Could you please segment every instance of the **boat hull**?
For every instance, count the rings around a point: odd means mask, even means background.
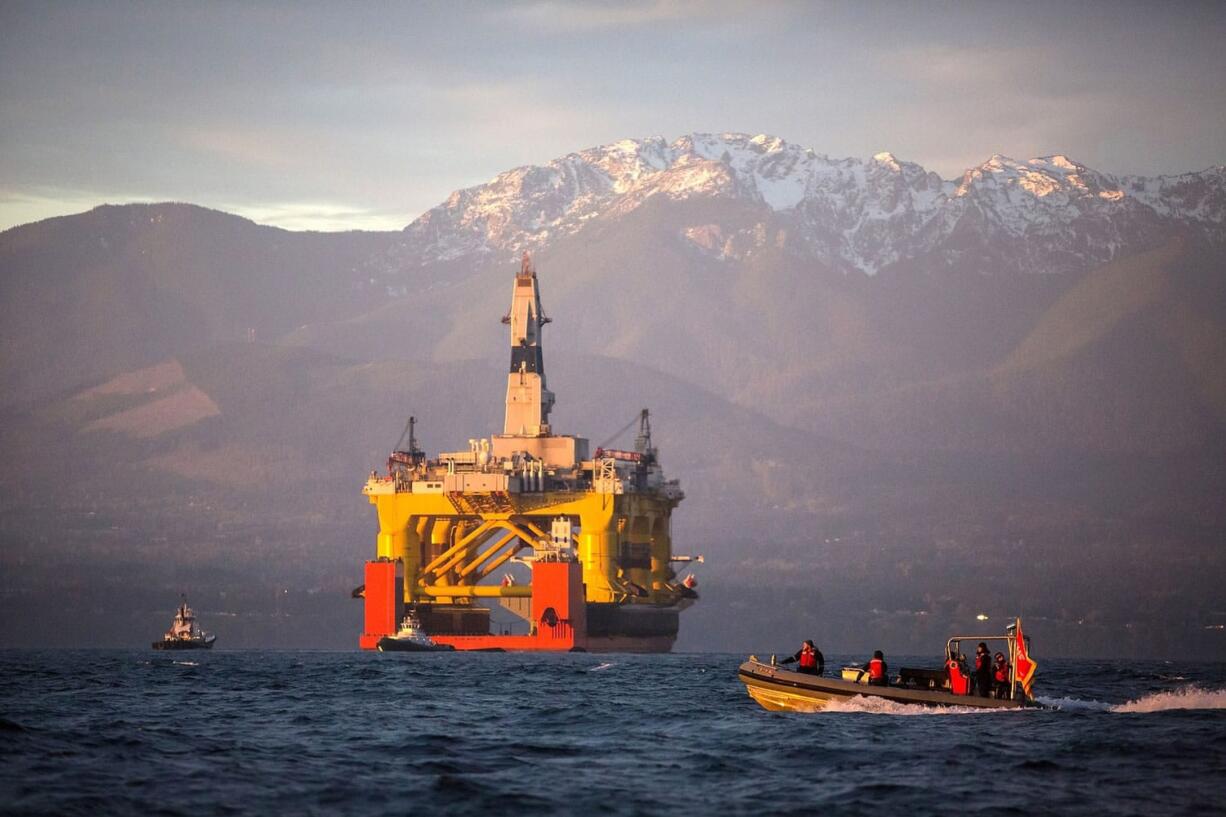
[[[212,649],[216,639],[215,635],[204,639],[168,639],[152,643],[153,650],[169,651]]]
[[[383,637],[377,643],[377,650],[381,652],[451,652],[456,649],[450,644],[436,644],[430,645],[408,640],[400,640],[393,637]]]
[[[1033,705],[1025,700],[1005,700],[954,694],[942,691],[883,686],[870,686],[828,677],[809,675],[762,663],[752,659],[743,663],[738,670],[738,677],[746,686],[748,694],[765,709],[773,711],[806,712],[820,711],[833,702],[851,700],[858,697],[877,698],[897,703],[933,707],[966,707],[982,709],[1018,709]]]

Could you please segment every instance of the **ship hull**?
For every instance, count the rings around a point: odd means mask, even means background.
[[[597,637],[589,637],[586,651],[593,653],[628,653],[647,654],[666,653],[671,652],[676,638],[662,636],[654,637],[604,636]]]
[[[679,630],[681,606],[675,605],[664,607],[651,605],[587,603],[587,634],[586,649],[590,652],[613,653],[666,653],[671,651]]]
[[[678,634],[680,612],[694,602],[689,597],[672,604],[653,604],[642,601],[614,603],[586,601],[579,562],[534,562],[532,593],[515,613],[531,623],[528,634],[491,634],[488,609],[482,606],[418,603],[413,607],[423,632],[434,642],[461,651],[489,650],[532,652],[668,653]],[[389,649],[395,636],[367,631],[362,646],[367,649]],[[389,613],[400,614],[397,604],[400,589],[392,581],[390,598],[383,601]],[[366,588],[368,602],[379,571],[386,571],[387,567],[374,562]]]
[[[212,649],[216,639],[215,635],[208,638],[196,640],[197,639],[187,639],[165,640],[152,643],[152,649],[162,651],[172,651],[191,650]]]
[[[555,652],[566,651],[604,653],[666,653],[671,651],[677,635],[681,605],[666,606],[619,604],[586,603],[586,628],[578,630],[563,626],[558,632],[543,626],[535,635],[505,635],[458,632],[443,625],[460,621],[447,615],[446,607],[441,610],[442,615],[436,615],[426,605],[418,608],[428,635],[438,643],[448,645],[459,651]],[[392,639],[385,637],[376,643],[375,649],[385,649],[384,644]]]

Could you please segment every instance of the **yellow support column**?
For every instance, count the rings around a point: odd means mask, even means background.
[[[427,519],[420,517],[410,517],[403,533],[403,541],[399,557],[402,562],[404,571],[403,580],[403,596],[406,603],[414,601],[422,562],[422,532],[426,526]]]
[[[431,530],[431,556],[435,558],[448,550],[450,546],[453,526],[453,520],[446,518],[436,518]],[[444,585],[448,584],[446,577],[439,577],[434,581],[438,585]],[[451,599],[437,599],[446,603],[450,603]]]
[[[641,503],[635,503],[635,507],[628,526],[628,551],[640,566],[632,567],[626,571],[627,577],[638,586],[649,592],[652,586],[650,556],[652,519],[647,514],[648,509]],[[645,557],[646,561],[638,562],[637,561]]]
[[[378,514],[380,531],[377,537],[376,558],[396,559],[401,557],[404,545],[405,533],[409,523],[409,517],[403,505],[382,501],[376,504]]]
[[[591,602],[611,602],[615,600],[615,590],[611,579],[615,579],[617,550],[619,545],[619,537],[613,501],[605,502],[606,497],[600,496],[586,503],[580,514],[579,557],[583,566],[583,579],[586,586],[587,600]]]
[[[651,589],[653,593],[664,592],[671,577],[671,533],[669,529],[669,517],[665,515],[659,515],[655,517],[651,537]]]
[[[397,559],[403,546],[404,531],[386,531],[382,530],[377,534],[376,547],[376,559]]]

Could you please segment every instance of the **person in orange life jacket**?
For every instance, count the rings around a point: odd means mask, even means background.
[[[993,676],[994,684],[994,697],[998,699],[1005,699],[1009,697],[1010,663],[1002,652],[996,652],[994,656]]]
[[[792,656],[784,659],[781,663],[786,664],[797,663],[799,672],[807,674],[822,675],[824,668],[824,657],[820,650],[815,646],[813,640],[805,640],[800,650]]]
[[[869,676],[868,683],[872,685],[888,686],[888,666],[885,661],[882,650],[876,650],[873,655],[872,659],[865,665],[864,669],[868,672]]]
[[[990,697],[992,693],[992,678],[993,672],[991,654],[984,642],[980,642],[976,649],[974,671],[974,676],[976,688],[975,694],[981,697]]]

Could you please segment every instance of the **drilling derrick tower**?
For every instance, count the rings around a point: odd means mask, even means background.
[[[509,328],[510,356],[503,433],[469,440],[468,450],[444,452],[431,459],[417,447],[414,417],[410,419],[408,449],[392,452],[385,475],[373,472],[362,490],[378,513],[377,557],[365,564],[365,627],[359,645],[370,650],[411,610],[434,641],[461,649],[558,650],[660,652],[670,650],[678,631],[679,613],[697,599],[692,575],[680,582],[672,565],[702,559],[672,554],[671,513],[684,497],[677,481],[665,479],[651,436],[649,413],[643,409],[634,451],[590,449],[587,438],[555,434],[548,419],[556,398],[546,385],[542,334],[550,320],[542,310],[538,277],[526,252],[514,280],[510,309],[502,320]],[[490,634],[490,609],[477,601],[500,605],[523,620],[523,634]],[[523,585],[497,575],[512,559],[531,565],[531,582]]]

